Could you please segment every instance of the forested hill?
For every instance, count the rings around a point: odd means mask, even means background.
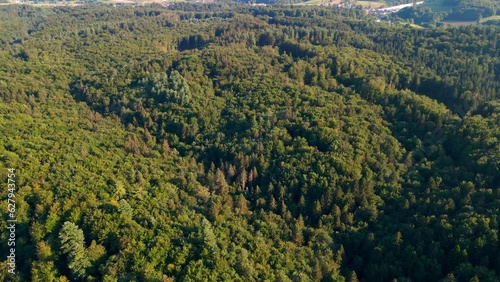
[[[472,26],[457,28],[410,29],[373,21],[358,10],[311,7],[233,7],[178,4],[165,7],[123,7],[87,6],[48,8],[18,5],[0,6],[0,180],[15,179],[16,257],[15,275],[9,274],[6,258],[11,252],[6,229],[8,189],[2,189],[1,281],[500,281],[499,219],[500,213],[500,27]],[[15,168],[14,178],[6,168]]]
[[[500,1],[484,0],[429,0],[422,4],[417,6],[403,9],[396,13],[397,17],[402,18],[417,24],[424,26],[433,26],[445,24],[464,25],[481,23],[489,25],[494,24],[500,19]]]

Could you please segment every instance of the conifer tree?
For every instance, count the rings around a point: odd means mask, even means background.
[[[71,222],[65,222],[59,234],[59,237],[61,241],[61,249],[68,257],[68,267],[71,271],[73,276],[77,279],[81,279],[85,277],[86,270],[90,265],[85,247],[84,236],[83,232],[78,226]]]

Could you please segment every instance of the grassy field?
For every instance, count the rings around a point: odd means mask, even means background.
[[[478,22],[479,21],[444,21],[443,23],[447,25],[458,26],[462,26],[466,25],[477,24]],[[481,19],[479,22],[482,23],[492,20],[500,20],[500,15],[495,15],[485,18]]]
[[[326,2],[325,0],[310,0],[310,1],[298,3],[292,4],[295,5],[318,5],[322,4]]]
[[[419,29],[423,29],[425,28],[421,26],[416,24],[408,24],[413,28]]]
[[[475,24],[478,22],[476,21],[443,21],[442,23],[446,25],[457,26],[463,26]]]
[[[387,7],[387,5],[385,1],[356,1],[356,5],[360,5],[364,7],[365,8],[374,8]]]
[[[428,7],[434,12],[440,12],[447,11],[453,8],[453,7],[454,6],[445,4],[444,0],[428,0],[430,1],[425,1],[425,3],[421,6]]]
[[[298,6],[303,5],[330,5],[339,4],[343,1],[341,0],[309,0],[309,1],[293,4]]]
[[[493,16],[492,16],[480,19],[480,21],[478,22],[482,23],[492,20],[500,20],[500,15],[495,15]]]

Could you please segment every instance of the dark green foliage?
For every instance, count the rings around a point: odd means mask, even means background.
[[[403,9],[396,14],[397,16],[411,21],[421,25],[433,25],[442,20],[448,21],[467,22],[476,22],[484,18],[496,15],[500,15],[500,2],[493,0],[428,0],[425,4],[441,6],[449,8],[439,12],[434,12],[428,7],[426,5],[422,5]]]
[[[498,281],[500,270],[498,227],[500,211],[500,55],[498,47],[498,26],[478,26],[444,29],[407,29],[373,21],[360,10],[311,7],[247,7],[230,4],[198,5],[178,4],[164,7],[126,7],[84,6],[39,9],[27,6],[1,6],[0,11],[0,92],[0,163],[18,170],[17,248],[19,279],[26,281],[392,281]],[[6,179],[7,171],[0,171],[0,179]],[[7,254],[5,243],[0,250]]]

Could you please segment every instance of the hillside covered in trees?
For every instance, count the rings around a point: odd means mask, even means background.
[[[426,4],[403,9],[397,13],[396,12],[397,17],[411,21],[420,25],[429,26],[433,26],[443,24],[443,22],[455,22],[467,24],[488,22],[488,24],[493,24],[500,19],[500,2],[495,0],[429,0],[424,2]]]
[[[6,273],[9,232],[0,233],[1,281],[469,281],[500,281],[500,245],[498,236],[500,211],[500,27],[479,25],[456,28],[409,29],[373,21],[360,10],[309,7],[256,7],[180,4],[139,8],[95,6],[47,8],[9,5],[0,7],[0,179],[4,184],[11,175],[7,168],[16,168],[16,273]],[[8,219],[6,187],[2,192],[2,231]]]

